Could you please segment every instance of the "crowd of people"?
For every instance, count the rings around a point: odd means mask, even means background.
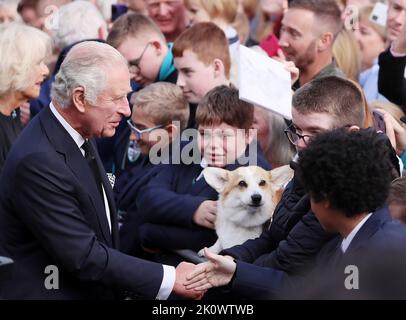
[[[406,297],[406,180],[403,176],[406,156],[406,0],[10,0],[0,0],[0,299],[381,299]],[[232,170],[252,164],[267,170],[290,165],[295,174],[285,187],[271,219],[264,225],[261,236],[215,254],[206,248],[216,243],[216,218],[219,193],[206,182],[202,171],[209,166]],[[240,99],[238,77],[246,71],[239,68],[240,44],[249,47],[253,52],[279,61],[291,76],[291,119],[265,108]],[[46,286],[48,266],[58,268],[57,282]],[[1,255],[14,261],[6,276],[2,276]],[[349,284],[348,266],[355,267],[359,276]],[[203,248],[205,259],[196,255]],[[244,188],[243,177],[238,186]]]

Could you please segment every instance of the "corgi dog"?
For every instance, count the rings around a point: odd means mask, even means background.
[[[217,214],[215,224],[215,228],[218,238],[217,242],[209,248],[210,251],[217,254],[224,249],[241,244],[247,240],[256,238],[263,232],[263,224],[271,219],[275,208],[281,198],[285,185],[293,178],[293,170],[287,165],[268,171],[256,166],[241,167],[233,171],[212,167],[205,168],[203,172],[204,177],[207,183],[219,193],[219,198],[217,208]],[[203,255],[203,249],[199,251],[199,255]]]

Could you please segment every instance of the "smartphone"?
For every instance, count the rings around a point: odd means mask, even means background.
[[[377,2],[374,7],[369,18],[370,21],[379,25],[383,27],[386,27],[387,15],[388,10],[388,6],[385,4],[381,2]]]
[[[375,110],[373,110],[373,120],[375,129],[379,132],[387,133],[386,132],[386,127],[384,119],[384,115],[379,111]]]

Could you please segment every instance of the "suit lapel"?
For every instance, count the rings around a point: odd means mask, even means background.
[[[373,213],[357,233],[351,243],[346,252],[346,255],[352,254],[357,251],[361,249],[368,244],[368,240],[378,231],[382,224],[390,219],[389,213],[386,207],[385,207]]]
[[[65,156],[65,161],[67,165],[76,177],[82,186],[87,192],[90,199],[94,207],[100,229],[106,243],[110,246],[112,246],[112,242],[104,205],[104,201],[101,197],[90,168],[80,150],[73,139],[52,113],[49,107],[48,107],[39,115],[43,127],[49,139],[57,151]]]

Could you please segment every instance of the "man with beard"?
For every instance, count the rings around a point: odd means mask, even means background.
[[[340,10],[335,0],[294,0],[290,2],[289,7],[283,18],[280,39],[280,45],[287,60],[293,61],[300,71],[300,75],[299,79],[294,85],[295,89],[314,79],[333,75],[343,77],[345,76],[336,66],[333,59],[332,48],[335,39],[342,27]]]

